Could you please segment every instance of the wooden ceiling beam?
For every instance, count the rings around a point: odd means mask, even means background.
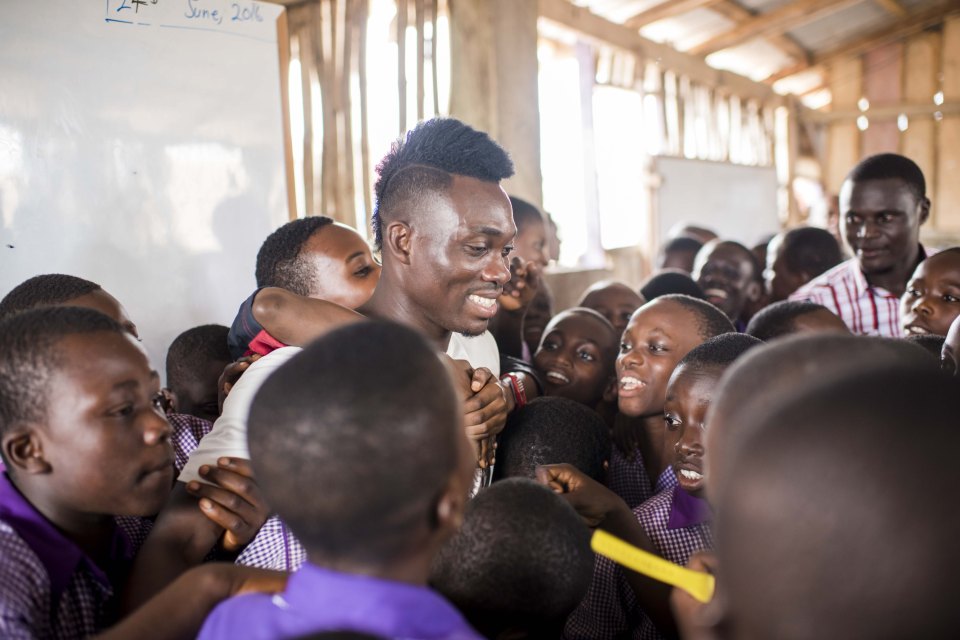
[[[905,21],[901,21],[887,27],[848,41],[828,51],[813,56],[809,63],[800,63],[776,72],[762,81],[768,84],[772,84],[779,80],[827,63],[840,58],[857,55],[893,41],[898,40],[939,24],[950,15],[960,13],[960,5],[952,0],[948,0],[917,14]]]
[[[860,2],[860,0],[795,0],[795,1],[764,14],[759,15],[690,49],[689,53],[705,56],[717,51],[735,46],[753,38],[763,36],[779,35],[793,28]]]
[[[666,1],[636,15],[624,21],[624,26],[634,29],[639,29],[644,26],[664,19],[684,14],[699,8],[709,7],[725,0],[666,0]]]
[[[895,17],[900,18],[904,18],[908,16],[908,11],[896,0],[873,0],[886,11]]]
[[[788,35],[782,34],[766,38],[769,42],[786,53],[797,62],[809,62],[811,54],[794,39]],[[717,4],[710,9],[739,24],[745,22],[755,17],[754,13],[731,0],[722,0]]]
[[[771,87],[734,73],[713,68],[701,58],[681,52],[667,45],[655,42],[640,35],[637,31],[612,22],[594,14],[584,7],[575,6],[566,0],[539,0],[539,11],[542,18],[564,26],[582,35],[584,39],[634,52],[643,60],[654,61],[663,68],[688,77],[693,81],[706,86],[727,91],[742,98],[752,98],[768,104],[783,104],[783,97],[773,92]]]

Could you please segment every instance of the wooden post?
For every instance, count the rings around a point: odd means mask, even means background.
[[[830,125],[828,132],[828,148],[826,173],[826,186],[828,193],[837,194],[845,177],[860,159],[860,137],[856,122],[837,122]],[[828,73],[829,83],[833,97],[832,108],[856,108],[857,103],[862,96],[862,65],[859,56],[847,59],[839,60],[831,65]]]
[[[903,94],[906,103],[933,104],[933,96],[939,90],[940,52],[940,33],[923,33],[912,38],[906,43],[905,50]],[[937,178],[936,163],[936,124],[932,115],[908,117],[908,129],[901,134],[900,153],[914,160],[920,167],[926,180],[928,195],[935,199]],[[928,226],[933,229],[938,226],[937,217],[939,213],[939,204],[935,200]]]
[[[936,219],[940,231],[960,232],[960,149],[960,115],[944,115],[939,124],[936,191],[933,206],[938,213]],[[952,17],[945,21],[943,29],[941,67],[943,99],[945,103],[955,103],[960,101],[960,17]]]

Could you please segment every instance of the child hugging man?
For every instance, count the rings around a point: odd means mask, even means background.
[[[119,620],[118,594],[128,575],[143,517],[157,514],[169,493],[174,476],[171,428],[163,414],[158,373],[151,369],[144,353],[121,325],[100,312],[85,308],[55,307],[27,310],[0,321],[0,444],[4,472],[0,476],[0,638],[83,638],[104,630]],[[185,637],[194,634],[211,606],[234,590],[230,577],[244,570],[227,565],[211,564],[187,574],[112,630],[112,637],[135,637],[163,626],[163,637]]]
[[[471,448],[465,436],[460,402],[434,346],[418,333],[398,325],[377,321],[341,328],[317,340],[278,369],[260,388],[251,407],[247,434],[253,466],[268,501],[307,549],[308,561],[291,579],[285,593],[275,597],[244,596],[224,603],[206,620],[201,639],[292,637],[320,631],[350,631],[395,638],[479,638],[451,605],[426,587],[430,564],[439,547],[460,525],[474,466]]]

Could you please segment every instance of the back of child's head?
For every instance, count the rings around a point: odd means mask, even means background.
[[[13,288],[0,302],[0,318],[4,317],[13,313],[41,306],[54,306],[102,289],[100,285],[85,279],[65,274],[44,274],[30,278]]]
[[[799,301],[785,300],[768,305],[752,317],[744,332],[766,342],[779,337],[802,332],[849,332],[842,320],[823,305],[808,301]]]
[[[895,366],[936,368],[936,361],[923,349],[904,340],[836,334],[792,335],[751,351],[728,368],[721,379],[708,413],[707,450],[707,469],[712,493],[715,480],[725,474],[731,458],[749,434],[744,426],[749,416],[768,410],[799,386],[809,381],[841,373],[853,367],[876,367]]]
[[[604,422],[596,412],[582,404],[562,397],[542,397],[509,414],[506,427],[498,438],[497,461],[494,470],[494,480],[515,477],[535,478],[536,467],[540,465],[563,463],[571,464],[590,477],[600,482],[604,481],[604,463],[609,459],[610,451],[609,432]]]
[[[956,427],[956,383],[931,368],[902,366],[880,368],[862,367],[799,388],[766,411],[745,418],[752,434],[729,465],[729,474],[718,490],[717,551],[729,620],[739,637],[805,638],[955,638],[960,617],[955,594],[955,576],[960,564],[955,532],[960,530],[960,513],[945,506],[940,488],[953,486],[954,467],[940,460],[940,454],[960,448],[960,431]]]
[[[431,584],[458,607],[475,628],[488,638],[557,638],[567,617],[585,595],[591,579],[593,563],[588,530],[569,504],[546,488],[530,480],[517,478],[496,483],[468,503],[461,532],[450,540],[437,555],[431,573]]]
[[[82,307],[41,307],[9,315],[0,320],[0,438],[21,425],[31,423],[39,424],[45,422],[49,397],[57,392],[49,384],[66,357],[60,347],[61,341],[68,336],[104,332],[124,334],[124,329],[120,324],[102,313]]]
[[[266,238],[258,252],[256,262],[256,281],[258,287],[277,287],[285,289],[302,296],[308,296],[315,287],[315,275],[301,256],[302,249],[313,234],[323,227],[334,222],[331,218],[324,216],[309,216],[286,223],[277,229]]]
[[[688,273],[692,270],[695,257],[704,244],[698,240],[691,237],[682,236],[670,239],[663,244],[660,249],[657,262],[659,268],[672,269],[677,269]]]
[[[194,327],[183,332],[174,339],[167,352],[166,363],[167,386],[175,395],[179,412],[201,417],[212,421],[218,414],[218,379],[225,366],[232,361],[227,342],[229,329],[223,325],[209,324]]]
[[[434,348],[419,334],[406,327],[386,322],[365,322],[337,329],[315,341],[277,370],[256,394],[249,414],[248,437],[252,465],[267,501],[300,539],[312,559],[335,560],[342,563],[387,564],[414,550],[439,528],[436,520],[439,500],[453,489],[450,481],[464,470],[463,484],[468,484],[470,453],[462,428],[462,412],[450,379]]]
[[[945,341],[945,336],[941,336],[928,334],[922,335],[912,335],[907,337],[906,340],[921,347],[938,358],[941,356],[942,351]]]
[[[665,269],[651,276],[640,288],[640,293],[647,302],[665,295],[676,294],[687,295],[699,299],[706,299],[699,285],[690,277],[689,272],[685,272],[678,269]]]
[[[532,204],[516,196],[509,196],[512,205],[514,222],[517,228],[518,234],[523,232],[530,224],[538,224],[545,225],[545,218],[538,208]]]
[[[705,340],[722,334],[737,331],[730,319],[716,306],[704,300],[681,294],[669,294],[657,298],[657,302],[667,302],[678,305],[686,312],[693,315],[700,330],[700,335]]]
[[[827,230],[815,227],[800,227],[788,231],[783,234],[779,250],[785,261],[787,268],[793,273],[803,273],[811,278],[816,277],[840,263],[843,258],[842,250],[835,237]]]
[[[691,370],[700,370],[714,368],[723,370],[749,350],[763,344],[762,341],[752,336],[736,333],[724,333],[709,339],[695,347],[680,360],[677,366],[677,371],[682,367]]]

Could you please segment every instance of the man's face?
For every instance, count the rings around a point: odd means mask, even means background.
[[[516,232],[508,197],[498,184],[454,174],[452,183],[445,193],[432,195],[424,201],[421,210],[412,217],[409,252],[410,272],[404,283],[409,296],[418,307],[417,313],[441,332],[449,331],[478,336],[486,330],[489,321],[498,311],[497,299],[510,276],[508,262]]]
[[[750,300],[755,300],[759,294],[759,286],[754,277],[753,255],[745,248],[735,243],[714,241],[705,245],[698,255],[692,276],[704,291],[708,301],[718,307],[734,322],[739,318],[746,303]]]
[[[897,268],[912,269],[919,244],[919,227],[928,218],[929,202],[918,197],[905,181],[898,178],[890,178],[855,182],[848,180],[843,184],[839,198],[840,210],[840,229],[845,242],[866,275],[887,273]]]

